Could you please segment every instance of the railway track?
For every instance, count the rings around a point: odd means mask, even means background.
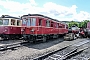
[[[6,41],[0,41],[0,42],[4,42],[2,43],[4,44],[0,44],[0,51],[9,50],[7,49],[12,49],[13,51],[14,48],[22,46],[22,44],[28,43],[25,41],[21,41],[23,42],[18,41],[20,42],[7,43],[6,42]],[[5,42],[5,45],[4,43]]]
[[[83,41],[70,46],[65,47],[62,49],[48,53],[44,55],[34,58],[33,60],[66,60],[72,57],[73,56],[74,56],[80,53],[86,49],[90,48],[86,46],[85,48],[84,46],[85,44],[90,42],[89,40],[85,40],[87,41]]]

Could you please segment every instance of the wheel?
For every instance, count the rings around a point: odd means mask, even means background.
[[[47,37],[43,36],[43,42],[46,42],[46,38]]]

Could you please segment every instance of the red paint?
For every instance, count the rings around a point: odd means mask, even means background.
[[[66,24],[61,23],[63,24],[60,23],[62,22],[58,22],[58,23],[55,21],[49,19],[51,24],[52,21],[53,23],[53,27],[46,27],[46,22],[47,18],[35,17],[33,18],[36,18],[36,26],[28,26],[30,27],[25,26],[26,25],[28,24],[25,24],[24,27],[25,27],[24,32],[24,34],[36,34],[34,35],[41,34],[39,35],[44,34],[63,34],[68,33],[68,29],[66,28],[65,27]],[[38,22],[39,24],[39,19],[42,19],[42,26],[39,26]],[[56,25],[57,23],[58,25],[59,26],[63,26],[61,28],[57,28]],[[32,19],[32,16],[29,17],[29,19],[31,17]],[[26,17],[27,18],[28,18],[28,16]],[[23,27],[22,28],[23,30]],[[33,30],[35,31],[32,31]]]
[[[0,26],[0,34],[21,34],[21,27],[13,26]]]
[[[87,28],[90,29],[90,22],[87,23]]]

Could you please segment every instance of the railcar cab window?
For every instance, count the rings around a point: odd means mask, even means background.
[[[11,25],[15,25],[15,20],[13,19],[11,19]]]
[[[31,26],[36,26],[36,18],[31,18]]]
[[[29,18],[25,19],[24,17],[23,22],[22,24],[26,26],[35,26],[36,24],[36,18]]]
[[[0,19],[0,25],[8,25],[9,23],[9,19]]]

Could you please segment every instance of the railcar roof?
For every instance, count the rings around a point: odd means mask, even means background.
[[[0,18],[12,18],[21,20],[21,18],[11,16],[7,15],[2,15]]]
[[[27,14],[29,15],[24,15],[21,17],[32,16],[39,16],[47,18],[58,22],[62,22],[56,19],[51,18],[40,14]]]

